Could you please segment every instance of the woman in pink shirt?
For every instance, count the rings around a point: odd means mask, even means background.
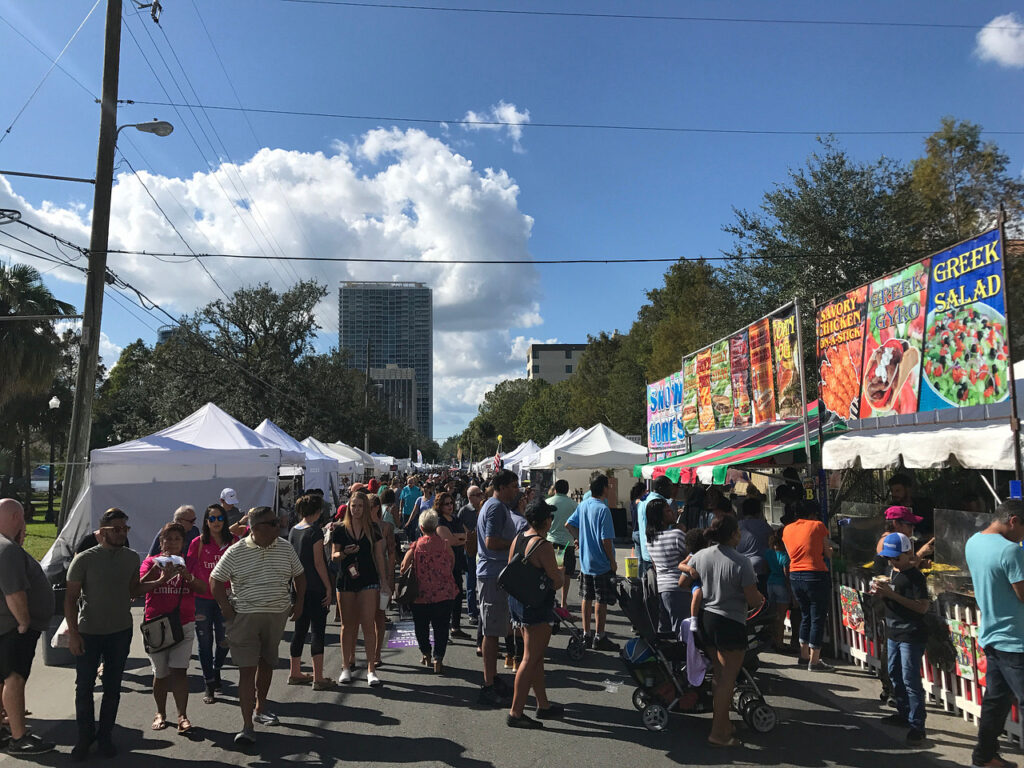
[[[441,673],[449,635],[449,628],[454,598],[459,592],[453,577],[454,557],[452,547],[438,534],[439,516],[432,508],[420,513],[419,525],[422,535],[415,541],[406,554],[401,567],[403,572],[413,563],[418,589],[417,597],[411,605],[417,642],[422,654],[421,663],[425,666],[432,666],[435,673]],[[434,644],[432,650],[430,642],[430,631],[433,627]]]
[[[195,630],[199,657],[205,681],[204,703],[211,704],[216,701],[215,691],[221,689],[221,670],[228,654],[223,614],[208,590],[195,598]],[[238,538],[230,533],[224,509],[217,503],[206,508],[201,534],[191,542],[186,560],[187,570],[208,587],[210,573],[221,557]]]
[[[190,733],[192,726],[187,716],[188,685],[187,672],[195,630],[195,593],[209,593],[208,584],[198,578],[184,566],[168,562],[164,559],[176,556],[182,563],[185,529],[181,524],[172,522],[165,525],[159,534],[160,556],[147,556],[140,566],[140,581],[144,583],[160,580],[161,585],[146,594],[144,619],[148,621],[177,611],[184,635],[181,641],[167,649],[150,653],[154,677],[153,693],[157,709],[152,726],[153,730],[161,730],[167,727],[166,714],[166,702],[168,690],[173,694],[178,714],[178,734]]]

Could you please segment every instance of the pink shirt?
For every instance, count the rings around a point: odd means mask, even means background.
[[[454,554],[451,547],[436,534],[421,536],[413,545],[413,560],[418,588],[418,595],[414,602],[419,604],[440,602],[453,599],[458,595],[458,589],[453,578]]]
[[[173,611],[178,607],[181,625],[195,622],[195,595],[191,587],[186,582],[185,574],[180,574],[164,584],[146,594],[144,619],[148,620]],[[147,556],[140,566],[140,579],[156,565],[154,556]]]
[[[210,574],[219,560],[231,545],[238,541],[238,537],[232,536],[229,543],[222,545],[218,544],[212,537],[209,543],[203,544],[200,536],[191,541],[186,559],[186,564],[189,571],[198,579],[209,585]],[[208,591],[203,597],[212,599],[212,594]]]

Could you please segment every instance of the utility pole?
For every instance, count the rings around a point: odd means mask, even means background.
[[[91,233],[88,258],[88,268],[78,365],[58,530],[62,528],[83,484],[91,431],[92,406],[94,397],[106,272],[111,199],[117,129],[117,109],[122,11],[122,0],[107,0],[100,126],[98,145]]]
[[[364,444],[363,449],[365,453],[369,453],[369,418],[370,414],[369,407],[370,373],[370,342],[367,338],[366,345],[365,380],[364,383]]]

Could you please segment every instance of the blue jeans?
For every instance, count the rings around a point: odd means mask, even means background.
[[[132,628],[108,634],[82,634],[84,653],[76,658],[76,686],[75,701],[79,743],[90,743],[95,740],[104,743],[110,742],[112,730],[116,720],[120,697],[122,679],[131,644]],[[101,662],[104,667],[102,678],[102,696],[98,726],[96,721],[93,691],[95,687],[97,671]]]
[[[973,751],[973,763],[979,765],[989,762],[998,754],[998,741],[1003,731],[1014,697],[1024,702],[1024,653],[1018,652],[1002,651],[990,646],[983,649],[987,660],[986,687],[980,715],[977,743]]]
[[[205,682],[211,683],[218,677],[228,653],[223,615],[219,604],[214,600],[197,597],[195,601],[195,623],[198,654]]]
[[[888,667],[898,714],[906,720],[914,730],[924,730],[926,714],[925,707],[926,700],[921,678],[921,663],[925,648],[925,643],[905,642],[887,639]]]
[[[477,606],[476,583],[476,557],[467,555],[466,558],[467,569],[465,575],[465,583],[467,607],[467,612],[469,616],[478,619],[479,615]]]
[[[798,635],[800,643],[815,649],[821,648],[831,594],[830,575],[826,572],[806,571],[790,572],[790,582],[793,595],[800,607],[801,617]]]

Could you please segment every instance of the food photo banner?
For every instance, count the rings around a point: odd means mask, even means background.
[[[816,344],[820,398],[828,411],[843,420],[913,413],[1000,402],[1008,398],[1010,373],[1009,340],[1006,331],[1006,305],[1002,242],[997,228],[908,266],[819,306],[816,315]]]
[[[685,448],[686,444],[686,432],[683,421],[684,395],[683,374],[680,372],[647,385],[647,415],[648,451],[657,452]]]
[[[683,359],[681,373],[683,386],[681,419],[684,430],[690,433],[742,428],[780,421],[801,418],[799,371],[800,357],[796,342],[796,307],[790,303],[770,315]],[[648,411],[650,424],[650,396]]]

